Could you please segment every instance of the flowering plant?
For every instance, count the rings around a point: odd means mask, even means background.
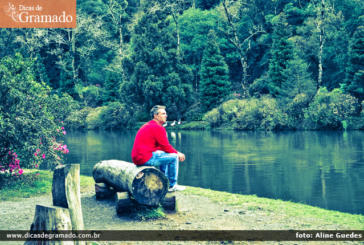
[[[20,161],[16,152],[12,150],[9,150],[8,153],[0,158],[0,173],[3,173],[7,175],[15,176],[19,176],[23,174],[23,169],[19,166]]]
[[[57,138],[61,138],[62,136],[66,135],[66,131],[64,127],[60,126],[55,129],[57,130],[56,131],[55,136],[52,137],[49,144],[48,145],[44,145],[40,139],[40,141],[33,155],[34,158],[33,167],[38,168],[40,165],[45,163],[48,167],[52,168],[62,163],[62,160],[64,155],[69,153],[69,149],[68,149],[66,144],[65,143],[64,145],[62,141],[57,140]]]

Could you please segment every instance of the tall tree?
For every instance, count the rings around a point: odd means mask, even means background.
[[[222,30],[229,39],[229,40],[234,46],[239,57],[241,71],[242,77],[241,75],[240,89],[244,97],[248,97],[248,56],[247,54],[251,47],[251,41],[257,35],[265,32],[262,25],[256,24],[254,22],[250,17],[249,12],[251,12],[250,8],[252,7],[249,1],[237,1],[239,2],[232,1],[222,0],[223,11],[225,16],[228,28]]]
[[[208,36],[207,45],[204,51],[201,66],[200,77],[201,81],[200,92],[201,96],[200,97],[201,107],[203,111],[207,111],[215,107],[220,103],[223,102],[224,98],[230,93],[230,88],[231,86],[228,75],[228,67],[223,57],[220,53],[220,50],[216,39],[216,35],[214,31],[210,29]]]
[[[176,55],[177,42],[174,35],[170,32],[168,27],[169,23],[167,19],[169,10],[160,5],[150,2],[148,7],[142,15],[134,28],[134,33],[131,43],[131,56],[124,60],[125,70],[128,73],[127,80],[122,82],[121,89],[121,96],[125,102],[141,105],[146,112],[152,106],[159,103],[168,106],[169,110],[170,118],[180,118],[187,109],[191,102],[191,94],[192,86],[190,85],[191,77],[191,73],[187,66],[182,64]]]
[[[288,62],[292,57],[292,45],[288,38],[290,37],[290,33],[288,23],[287,25],[286,19],[283,12],[272,20],[274,25],[274,31],[272,35],[273,42],[271,50],[271,58],[269,64],[269,69],[268,73],[269,77],[268,82],[268,89],[270,94],[274,96],[280,96],[282,87],[286,81],[286,77],[284,73],[288,66]]]
[[[183,13],[179,18],[179,22],[181,29],[181,51],[183,54],[184,61],[186,62],[191,69],[193,73],[193,86],[195,91],[198,92],[199,88],[199,75],[203,53],[205,47],[207,42],[207,35],[210,29],[216,28],[216,24],[219,20],[217,12],[212,10],[190,9]]]
[[[310,98],[315,94],[316,90],[316,84],[312,77],[311,73],[309,71],[309,67],[307,63],[301,58],[299,53],[297,49],[294,49],[293,57],[287,62],[287,66],[283,72],[285,80],[280,91],[280,96],[286,101],[292,99],[299,94],[306,94]]]
[[[346,90],[350,93],[356,97],[360,99],[360,101],[364,100],[364,26],[359,26],[355,32],[351,40],[349,51],[349,61],[347,69],[346,86]],[[363,21],[364,20],[364,16],[362,16]]]

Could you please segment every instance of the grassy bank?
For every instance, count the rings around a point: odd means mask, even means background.
[[[253,195],[243,195],[217,191],[193,187],[186,188],[186,193],[193,195],[205,196],[214,201],[235,206],[245,207],[249,210],[263,210],[274,213],[277,215],[294,217],[298,220],[303,218],[307,219],[308,218],[312,220],[312,225],[317,226],[321,223],[332,223],[342,225],[354,230],[364,230],[364,215],[357,215],[315,207],[308,205],[286,201],[258,197]]]
[[[294,217],[298,220],[302,219],[311,220],[313,226],[318,227],[322,224],[332,223],[355,230],[364,230],[364,215],[356,215],[334,211],[297,203],[258,197],[251,195],[243,195],[217,191],[193,187],[188,187],[183,193],[190,195],[204,196],[215,202],[225,205],[239,206],[251,211],[257,210],[261,211],[263,210],[281,217]],[[0,200],[4,201],[9,200],[20,200],[20,198],[25,198],[38,195],[46,194],[51,192],[53,172],[49,171],[33,170],[27,170],[22,176],[17,178],[16,181],[9,183],[1,182],[0,196]],[[94,182],[92,177],[85,176],[81,176],[80,181],[81,189],[81,193],[90,192],[94,190]]]
[[[52,184],[53,172],[44,170],[25,170],[23,174],[18,177],[14,177],[10,180],[9,178],[0,178],[0,200],[3,201],[13,200],[17,200],[21,198],[26,198],[38,195],[46,194],[51,193],[52,188]],[[94,181],[91,177],[81,175],[80,184],[81,192],[87,192],[93,190]]]

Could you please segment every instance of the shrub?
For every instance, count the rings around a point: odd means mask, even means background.
[[[234,126],[235,129],[242,130],[249,130],[258,129],[261,119],[261,118],[259,114],[258,106],[259,100],[255,98],[249,98],[251,99],[246,99],[239,101],[238,106],[238,110],[236,114],[236,118],[233,120]]]
[[[82,85],[78,84],[76,84],[75,88],[76,92],[78,95],[83,101],[85,105],[86,106],[95,107],[101,104],[103,95],[103,89],[97,86],[93,85],[88,86],[84,87]]]
[[[208,112],[203,116],[203,120],[207,121],[210,125],[212,127],[217,127],[221,125],[222,123],[222,121],[219,112],[217,108],[214,108]]]
[[[100,118],[102,122],[101,127],[101,128],[106,129],[121,129],[130,128],[134,126],[135,122],[135,117],[134,117],[132,108],[128,108],[126,105],[119,102],[111,102],[107,107],[103,107],[100,114]]]
[[[50,88],[44,84],[35,81],[34,66],[34,60],[23,58],[20,54],[16,54],[15,57],[5,57],[0,60],[0,133],[0,172],[11,175],[22,174],[22,167],[36,167],[43,165],[46,167],[52,167],[61,162],[63,153],[66,153],[60,140],[66,132],[54,111],[52,107],[52,103],[54,99],[50,94]]]
[[[65,126],[70,129],[86,129],[87,127],[86,119],[88,115],[92,109],[91,107],[86,107],[80,110],[72,111],[69,115],[65,120]]]
[[[356,98],[348,94],[343,93],[340,89],[335,89],[330,92],[324,87],[319,89],[313,100],[305,111],[304,115],[305,117],[305,127],[311,129],[321,129],[326,128],[335,129],[339,129],[343,127],[343,121],[348,120],[351,116],[355,116],[358,112],[359,105]]]
[[[102,127],[103,122],[101,118],[101,114],[102,112],[106,107],[104,106],[102,107],[92,108],[86,118],[87,129],[97,129]]]
[[[242,130],[256,130],[254,129],[263,130],[273,130],[280,129],[286,127],[287,121],[287,116],[279,107],[277,101],[273,98],[269,96],[264,96],[259,99],[255,98],[246,99],[239,102],[239,107],[236,119],[232,121],[234,121],[234,128]]]
[[[79,109],[79,105],[78,102],[73,99],[69,94],[65,93],[60,96],[56,94],[51,95],[50,98],[48,106],[51,113],[55,116],[58,121],[63,121],[73,112]]]
[[[189,107],[184,115],[185,120],[188,121],[198,121],[202,120],[203,116],[203,114],[199,103],[196,103]]]
[[[286,106],[286,112],[288,115],[288,127],[291,128],[303,128],[304,116],[305,109],[308,107],[310,100],[310,96],[304,93],[300,93],[295,96]],[[284,104],[282,107],[285,106]]]
[[[234,129],[243,130],[253,130],[257,129],[262,130],[273,130],[286,127],[287,123],[287,115],[280,109],[276,100],[268,96],[264,96],[259,99],[257,98],[252,98],[240,100],[236,99],[225,102],[217,108],[214,109],[205,114],[204,119],[205,120],[210,123],[211,127],[215,127],[223,125],[232,125]]]
[[[278,105],[277,100],[268,96],[265,96],[260,99],[258,103],[259,107],[258,109],[261,120],[260,122],[259,129],[268,130],[275,130],[285,128],[287,125],[288,117],[286,113],[284,113]]]

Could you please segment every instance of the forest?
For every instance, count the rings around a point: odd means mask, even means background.
[[[19,172],[19,159],[26,159],[23,164],[28,167],[59,162],[68,149],[61,143],[67,129],[125,129],[134,127],[136,123],[149,120],[149,109],[156,104],[167,105],[168,121],[181,120],[198,128],[203,125],[209,128],[226,127],[238,130],[279,130],[364,129],[364,2],[359,0],[145,0],[77,0],[77,29],[0,29],[0,170],[12,169]]]

